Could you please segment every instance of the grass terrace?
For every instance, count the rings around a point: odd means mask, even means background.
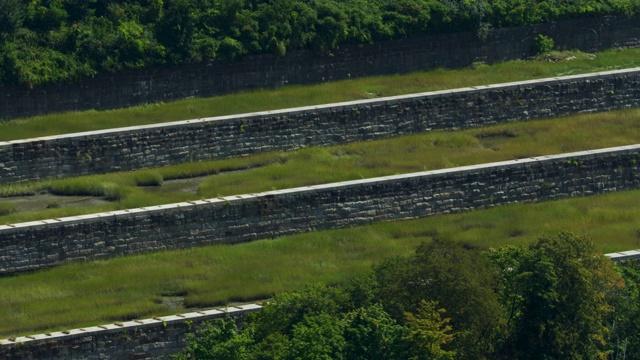
[[[373,264],[387,257],[410,254],[421,241],[429,241],[435,236],[450,238],[483,248],[531,242],[543,235],[554,235],[566,229],[592,237],[605,253],[640,248],[640,219],[636,216],[640,211],[640,190],[530,204],[517,204],[459,214],[436,216],[424,219],[374,224],[356,228],[309,233],[236,245],[223,245],[164,252],[66,265],[32,274],[0,278],[0,338],[75,328],[131,319],[144,318],[183,312],[188,308],[193,309],[263,299],[277,292],[296,289],[313,282],[338,283],[369,270]]]
[[[427,219],[382,223],[357,228],[317,232],[230,246],[221,245],[65,265],[37,273],[0,278],[0,338],[183,312],[188,309],[263,299],[277,292],[296,289],[309,282],[339,283],[365,271],[383,258],[411,253],[419,243],[437,236],[455,239],[479,247],[527,243],[543,235],[569,230],[591,236],[605,252],[640,248],[640,201],[640,191],[624,192],[532,204],[518,204],[460,214],[436,216]],[[438,132],[323,148],[311,148],[293,152],[262,154],[243,158],[189,164],[132,172],[32,183],[0,186],[0,224],[220,196],[511,159],[637,143],[640,138],[640,109],[614,112],[512,124],[455,132]],[[271,91],[257,91],[209,99],[191,99],[169,104],[156,104],[124,110],[62,114],[0,123],[0,136],[4,140],[174,120],[280,108],[459,87],[640,66],[640,49],[595,54],[565,53],[534,61],[516,61],[489,66],[482,64],[466,69],[353,80],[307,87],[293,86]],[[572,61],[554,61],[576,55]],[[37,199],[27,205],[24,199]]]
[[[479,63],[467,68],[452,70],[439,69],[432,71],[393,76],[371,77],[306,86],[288,86],[276,89],[249,91],[241,93],[211,98],[194,98],[168,103],[160,103],[108,111],[91,111],[64,113],[0,122],[0,141],[31,138],[51,135],[165,122],[189,119],[286,108],[430,91],[567,75],[635,67],[640,66],[640,49],[626,49],[605,51],[592,54],[570,51],[550,53],[533,60],[519,60],[490,65]]]
[[[552,154],[634,144],[640,139],[640,108],[613,112],[572,116],[562,118],[506,124],[454,132],[434,132],[320,148],[309,148],[283,153],[267,153],[225,160],[189,163],[161,168],[28,183],[0,185],[0,224],[5,224],[140,207],[238,194],[254,193],[271,190],[429,170]]]

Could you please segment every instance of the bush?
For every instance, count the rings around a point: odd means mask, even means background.
[[[538,56],[543,54],[548,53],[553,50],[554,46],[554,40],[551,38],[541,34],[538,34],[534,39],[533,46],[532,50],[534,55]]]

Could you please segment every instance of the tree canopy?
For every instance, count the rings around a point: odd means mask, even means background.
[[[178,358],[197,358],[205,347],[209,354],[236,354],[236,359],[558,359],[638,359],[640,272],[637,266],[617,267],[587,238],[566,232],[550,237],[545,237],[528,246],[510,246],[484,251],[468,248],[457,242],[440,240],[422,244],[411,257],[389,259],[376,266],[368,275],[337,286],[311,285],[300,291],[277,294],[265,304],[262,311],[251,314],[239,330],[231,320],[226,322],[219,320],[215,331],[208,325],[202,334],[189,338],[189,348]]]
[[[640,8],[638,0],[556,0],[534,1],[510,0],[349,0],[122,0],[2,0],[0,4],[0,84],[34,85],[71,80],[104,72],[218,59],[227,60],[251,54],[271,53],[280,56],[297,49],[311,49],[321,53],[329,53],[344,44],[360,44],[419,35],[466,31],[477,31],[481,36],[491,27],[516,26],[589,16],[613,14],[636,14]]]

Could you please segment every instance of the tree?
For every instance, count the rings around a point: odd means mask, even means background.
[[[616,269],[624,280],[625,284],[624,288],[618,289],[612,296],[612,302],[614,309],[608,320],[608,325],[611,332],[609,337],[608,348],[610,352],[609,359],[615,359],[636,360],[640,359],[640,267],[636,262],[616,266]]]
[[[481,251],[466,248],[460,243],[442,239],[435,239],[430,243],[423,243],[412,257],[406,259],[398,258],[385,261],[374,270],[378,284],[376,295],[387,311],[400,321],[406,312],[417,313],[423,300],[436,302],[451,315],[451,324],[457,332],[457,337],[445,347],[449,349],[455,348],[459,358],[468,358],[481,357],[490,349],[502,312],[498,299],[495,275],[497,269]]]
[[[522,359],[547,359],[558,358],[591,359],[603,358],[606,354],[604,350],[607,332],[606,319],[612,308],[608,300],[613,291],[622,287],[621,278],[614,273],[612,263],[588,238],[565,232],[553,237],[544,237],[524,251],[517,255],[520,257],[511,263],[513,267],[509,269],[511,280],[506,282],[506,291],[516,295],[502,299],[507,301],[504,306],[511,311],[509,334],[503,350],[504,354]]]
[[[345,315],[344,323],[345,321],[344,337],[346,341],[345,351],[345,358],[350,360],[389,359],[399,359],[402,349],[402,340],[406,329],[400,325],[384,311],[383,307],[379,304],[359,308]]]
[[[293,327],[307,317],[325,314],[339,318],[349,304],[347,295],[339,287],[330,287],[323,284],[314,284],[296,292],[288,292],[277,294],[265,304],[260,312],[250,314],[247,319],[247,326],[252,327],[255,333],[255,337],[258,342],[262,341],[271,334],[278,333],[288,336],[292,335]]]
[[[156,26],[156,34],[158,42],[167,49],[167,55],[171,63],[177,63],[187,61],[193,56],[193,41],[195,30],[196,11],[194,10],[195,5],[189,0],[165,0],[162,15]]]
[[[409,359],[414,360],[452,360],[457,352],[454,350],[445,350],[441,347],[449,345],[455,338],[452,327],[449,324],[451,318],[441,318],[446,309],[437,309],[437,302],[422,300],[420,305],[415,314],[407,312],[405,316],[408,331],[404,339],[408,343],[407,350]]]
[[[343,323],[337,318],[324,313],[314,316],[305,316],[302,321],[294,326],[292,332],[290,359],[311,360],[337,360],[344,359],[343,352],[345,345],[345,340],[343,334]]]
[[[2,39],[2,35],[7,34],[11,34],[19,28],[20,28],[24,19],[24,10],[23,5],[21,0],[4,0],[0,2],[0,40]]]
[[[248,333],[239,333],[235,322],[230,319],[216,319],[211,322],[206,322],[200,326],[196,332],[186,336],[187,344],[187,349],[173,358],[180,360],[187,359],[206,359],[229,360],[239,360],[248,359],[248,346],[252,343],[252,339]]]

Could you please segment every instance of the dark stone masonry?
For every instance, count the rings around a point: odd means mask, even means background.
[[[240,323],[247,314],[262,309],[259,305],[252,304],[217,310],[215,309],[169,316],[115,323],[60,332],[55,332],[0,340],[0,359],[15,360],[52,359],[85,360],[126,359],[147,360],[164,359],[183,350],[186,345],[185,335],[193,332],[204,322],[219,318],[231,318]]]
[[[186,346],[185,335],[193,332],[203,323],[218,318],[232,318],[240,323],[249,312],[260,311],[261,306],[256,304],[248,304],[224,309],[211,309],[175,315],[121,322],[71,330],[24,336],[8,339],[0,339],[0,359],[24,360],[41,359],[84,359],[88,360],[99,359],[160,359],[181,351]],[[632,250],[618,253],[605,254],[611,259],[618,262],[637,261],[640,256],[640,251]]]
[[[588,52],[621,47],[640,47],[640,17],[608,16],[565,21],[521,27],[493,29],[484,37],[472,32],[428,36],[357,46],[343,46],[329,55],[322,55],[309,51],[293,51],[282,57],[271,55],[249,56],[234,62],[218,61],[126,71],[113,74],[101,74],[78,82],[34,87],[0,87],[0,120],[62,111],[117,108],[140,104],[174,100],[197,96],[204,97],[258,88],[269,88],[289,84],[303,84],[376,75],[404,73],[442,68],[464,67],[478,61],[490,63],[529,57],[532,53],[533,40],[539,33],[553,38],[557,49],[578,49]]]
[[[72,217],[0,226],[0,275],[9,275],[38,270],[73,261],[99,259],[145,252],[265,239],[303,232],[356,226],[376,222],[409,219],[479,209],[517,202],[530,202],[640,188],[640,174],[637,163],[640,159],[640,145],[532,158],[369,179],[242,195]]]
[[[474,210],[518,202],[533,202],[640,188],[640,144],[622,147],[564,154],[252,194],[0,226],[0,276],[20,274],[71,262],[172,249],[275,238],[283,235]],[[0,184],[161,166],[191,161],[226,158],[260,152],[327,145],[436,130],[460,129],[508,122],[636,107],[640,106],[640,68],[594,74],[493,85],[284,110],[192,120],[164,124],[0,142]],[[638,18],[606,17],[492,30],[484,42],[474,33],[441,35],[361,46],[344,46],[330,57],[299,50],[281,58],[270,55],[248,57],[235,63],[215,62],[102,75],[74,84],[58,84],[31,89],[0,87],[0,119],[68,110],[104,109],[197,96],[210,96],[248,89],[432,69],[438,67],[461,67],[476,61],[492,62],[529,57],[533,38],[540,33],[552,37],[559,49],[600,50],[615,47],[640,47],[640,22]],[[0,340],[0,359],[157,359],[183,350],[186,335],[204,321],[229,316],[241,322],[246,313],[261,309],[254,304],[219,310],[209,310]],[[638,258],[640,251],[610,255],[615,260]]]
[[[579,113],[606,111],[640,106],[640,68],[597,73],[439,91],[426,93],[265,112],[181,121],[172,123],[133,127],[4,142],[0,142],[0,183],[6,183],[49,178],[56,178],[162,166],[200,160],[218,159],[268,151],[280,151],[312,146],[320,146],[436,130],[463,129],[513,121],[546,118]]]

